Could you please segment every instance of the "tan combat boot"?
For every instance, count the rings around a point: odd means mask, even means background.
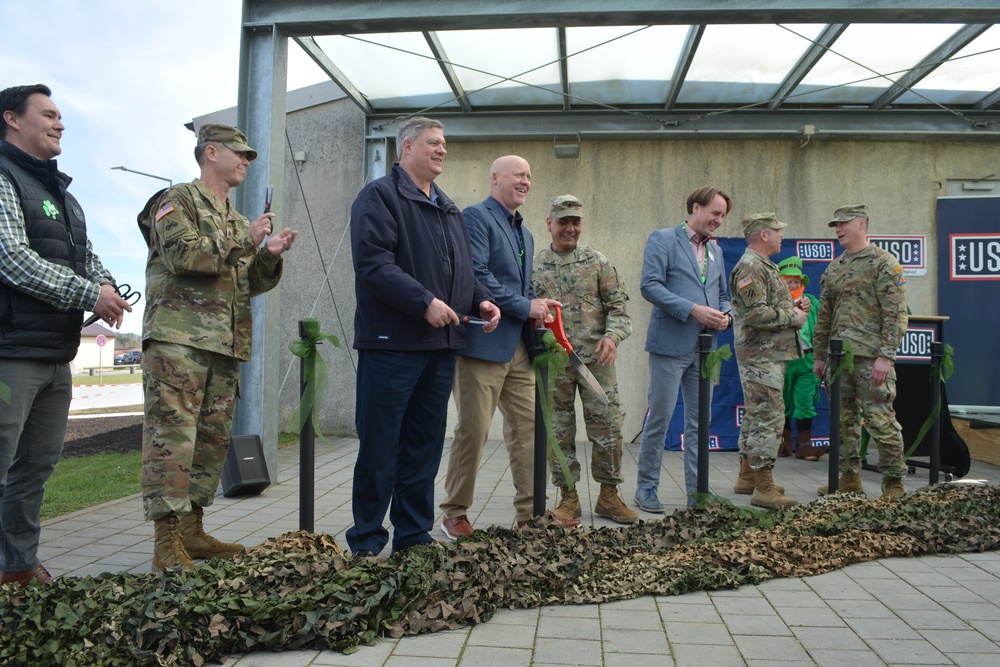
[[[183,545],[180,533],[178,528],[179,520],[175,513],[154,521],[154,532],[155,538],[152,565],[152,572],[161,572],[166,569],[179,565],[185,568],[189,569],[195,566]]]
[[[756,476],[754,472],[750,466],[747,457],[740,455],[740,469],[737,482],[734,486],[733,492],[739,494],[744,494],[748,495],[754,492]],[[774,485],[775,490],[780,494],[784,493],[784,487],[779,485]]]
[[[773,482],[771,467],[765,467],[755,472],[755,488],[750,501],[752,505],[762,507],[774,509],[799,504],[795,499],[783,495],[783,491],[779,492]]]
[[[850,470],[842,473],[838,483],[838,493],[863,493],[862,481],[860,475],[857,471]],[[827,484],[818,488],[818,494],[824,496],[829,494],[829,489]]]
[[[196,506],[192,506],[192,511],[180,517],[178,521],[178,528],[181,536],[183,547],[191,558],[207,558],[218,557],[226,559],[230,559],[244,550],[243,544],[222,542],[207,534],[203,527],[203,508]]]
[[[637,512],[627,507],[619,493],[616,485],[608,484],[601,484],[601,491],[594,510],[595,514],[612,520],[618,523],[627,524],[636,523],[639,518]]]
[[[561,499],[559,504],[552,513],[555,517],[561,521],[576,519],[582,515],[582,510],[578,494],[575,488],[572,490],[563,489],[560,489],[561,495]]]
[[[894,478],[884,481],[881,500],[894,500],[902,498],[905,494],[905,490],[902,484],[902,480],[898,478]]]

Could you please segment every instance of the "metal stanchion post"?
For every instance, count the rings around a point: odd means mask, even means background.
[[[314,490],[315,464],[314,445],[315,435],[312,418],[312,410],[303,416],[303,424],[299,434],[300,460],[300,510],[299,529],[310,532],[314,531]],[[305,361],[303,357],[300,361],[300,406],[302,396],[305,392]],[[300,338],[308,340],[303,320],[299,322],[298,327]]]
[[[696,491],[702,498],[709,493],[709,453],[711,410],[711,378],[704,377],[703,370],[706,364],[707,358],[711,351],[712,335],[703,333],[698,336],[699,368],[698,441],[696,445],[698,453]]]
[[[939,484],[940,460],[940,439],[941,412],[939,408],[934,422],[930,430],[929,484]],[[937,341],[931,343],[931,394],[930,401],[932,406],[938,406],[941,398],[941,380],[940,370],[943,358],[943,342]]]
[[[830,433],[828,493],[832,494],[837,492],[839,479],[841,436],[841,380],[839,374],[832,386],[827,386],[830,399]],[[837,337],[829,340],[830,350],[826,377],[830,377],[839,370],[843,361],[843,341]]]
[[[542,409],[541,397],[548,389],[548,369],[543,367],[539,369],[539,383],[536,387],[535,408],[534,474],[533,483],[533,516],[543,516],[546,508],[546,478],[547,465],[546,460],[547,436]],[[534,332],[534,354],[536,355],[545,351],[545,347],[542,341],[542,336],[549,330],[545,328],[536,328]]]

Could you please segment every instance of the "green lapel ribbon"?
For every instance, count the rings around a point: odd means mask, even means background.
[[[939,392],[937,401],[924,423],[922,425],[912,445],[905,453],[903,457],[904,462],[914,453],[937,419],[941,410],[942,398]],[[944,383],[951,377],[954,371],[953,350],[952,346],[945,344],[943,346],[943,357],[937,374],[930,374],[929,381],[932,383],[936,381]]]
[[[706,355],[706,360],[701,372],[703,378],[711,378],[712,383],[716,385],[720,382],[721,365],[722,361],[727,361],[731,359],[732,353],[728,343]]]
[[[563,474],[567,490],[572,491],[575,487],[575,483],[565,456],[558,444],[552,424],[552,418],[554,398],[554,380],[555,376],[564,372],[569,361],[567,351],[560,345],[551,331],[547,330],[541,340],[547,351],[538,354],[532,361],[541,408],[542,416],[546,432],[546,445],[549,452],[555,455]],[[541,370],[546,367],[549,372],[549,380],[547,384],[546,391],[542,391]]]
[[[318,319],[305,319],[302,326],[307,339],[295,339],[287,345],[292,354],[303,359],[303,372],[304,385],[299,406],[292,416],[291,429],[296,433],[300,433],[306,422],[307,416],[311,416],[311,421],[315,432],[319,437],[323,438],[320,428],[318,406],[322,405],[328,369],[324,360],[318,352],[317,346],[325,340],[329,341],[336,347],[340,347],[340,343],[336,335],[320,332],[320,325]]]

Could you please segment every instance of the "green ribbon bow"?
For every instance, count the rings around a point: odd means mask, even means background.
[[[903,457],[904,462],[914,453],[937,419],[941,411],[942,399],[940,392],[937,401],[919,430],[917,435],[912,445],[905,453]],[[953,349],[949,344],[943,344],[943,357],[937,374],[931,373],[928,378],[931,383],[937,381],[944,383],[951,377],[954,372]]]
[[[575,483],[565,456],[558,444],[553,430],[552,419],[554,396],[554,377],[564,372],[569,361],[568,353],[558,342],[551,331],[547,330],[543,336],[542,343],[547,350],[539,354],[533,359],[532,364],[536,379],[536,385],[539,389],[539,397],[543,421],[546,432],[546,445],[549,452],[555,456],[562,470],[567,490],[572,491],[575,487]],[[541,373],[542,368],[548,369],[550,373],[549,381],[543,392]]]
[[[727,361],[731,359],[732,353],[728,343],[714,351],[710,352],[707,356],[701,372],[703,378],[711,378],[711,382],[715,385],[718,385],[720,380],[721,366],[722,361]]]
[[[320,332],[320,325],[318,319],[305,319],[302,323],[306,338],[293,340],[288,346],[292,354],[303,359],[303,372],[304,385],[299,406],[293,415],[291,427],[294,433],[300,433],[310,415],[315,434],[323,438],[320,428],[317,406],[322,404],[325,391],[326,376],[328,371],[325,361],[318,352],[317,346],[325,340],[329,341],[336,347],[340,347],[340,343],[336,335]]]

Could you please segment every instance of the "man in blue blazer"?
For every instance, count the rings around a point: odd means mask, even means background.
[[[475,275],[478,281],[491,292],[502,314],[499,326],[488,337],[477,327],[469,327],[466,349],[460,351],[454,382],[454,394],[458,412],[458,419],[445,482],[446,499],[439,505],[443,511],[442,529],[451,540],[471,534],[473,529],[467,515],[474,495],[476,477],[494,413],[498,406],[504,418],[504,434],[515,491],[514,505],[517,522],[522,523],[531,518],[533,502],[533,466],[535,381],[527,350],[532,341],[531,320],[552,321],[548,306],[558,301],[537,298],[531,285],[534,250],[532,234],[522,225],[522,216],[518,211],[531,187],[530,165],[522,158],[512,155],[498,158],[490,168],[490,196],[480,203],[464,209],[463,215],[469,231]]]
[[[685,450],[685,482],[688,506],[697,505],[694,496],[697,484],[698,400],[699,373],[697,338],[703,332],[713,334],[713,349],[716,332],[725,330],[732,325],[731,306],[722,251],[712,237],[731,209],[731,198],[719,189],[705,186],[695,191],[687,198],[688,221],[676,227],[654,231],[649,237],[645,250],[640,289],[642,296],[654,306],[648,330],[645,349],[649,354],[650,385],[648,395],[649,414],[644,427],[638,460],[638,475],[635,502],[645,512],[662,513],[664,508],[657,495],[666,433],[677,403],[678,391],[683,391],[685,414],[684,434]]]

